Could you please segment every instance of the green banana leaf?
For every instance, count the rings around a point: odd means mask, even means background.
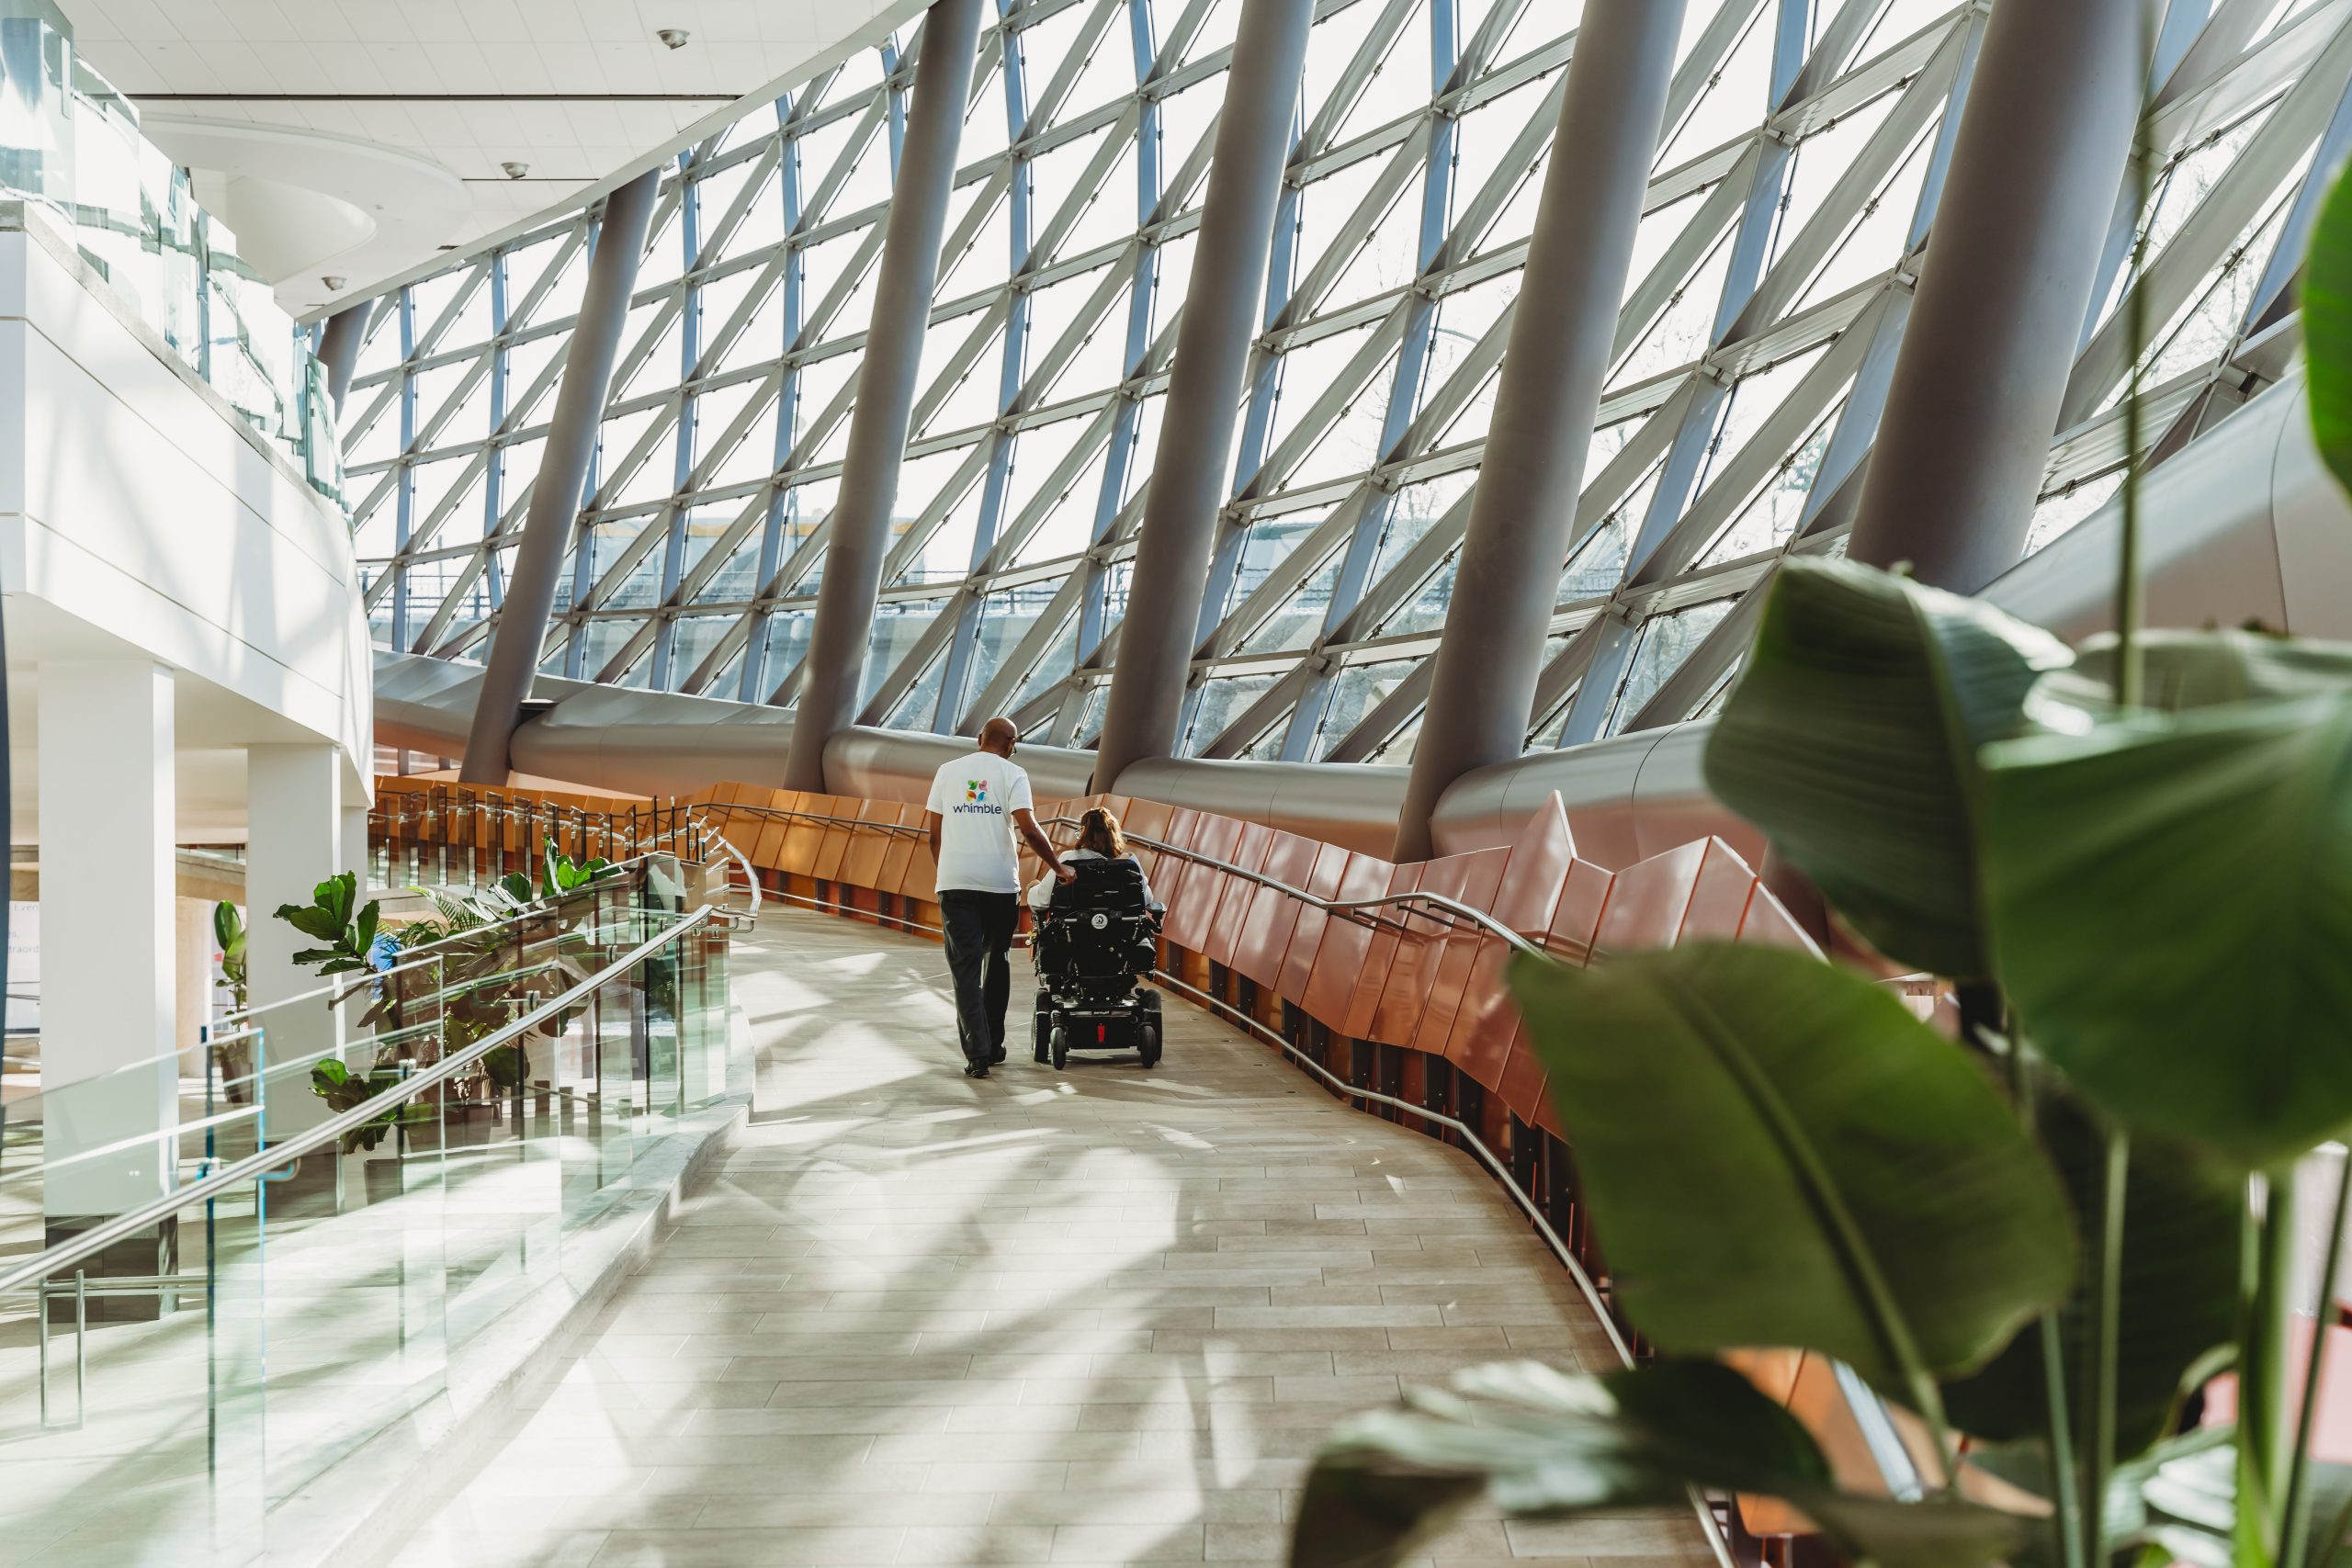
[[[1791,559],[1775,578],[1754,649],[1706,747],[1705,776],[1716,797],[1762,829],[1872,945],[1895,959],[1952,978],[1981,978],[1991,972],[1977,891],[1974,756],[1983,742],[2020,732],[2022,707],[2040,677],[2071,662],[2066,648],[2046,633],[1982,604],[1846,561]]]
[[[2076,1276],[2073,1229],[2058,1178],[1973,1061],[1926,1027],[1886,990],[1800,953],[1701,944],[1621,957],[1588,972],[1522,957],[1510,976],[1575,1156],[1598,1239],[1626,1314],[1666,1352],[1701,1355],[1740,1347],[1804,1347],[1841,1359],[1894,1398],[1916,1401],[1905,1359],[1941,1375],[1968,1371],[1999,1350],[2023,1322],[2065,1299]]]
[[[1461,1374],[1449,1391],[1411,1393],[1410,1407],[1360,1416],[1335,1432],[1310,1472],[1295,1530],[1291,1562],[1298,1568],[1390,1568],[1446,1527],[1464,1506],[1484,1495],[1513,1516],[1561,1518],[1609,1508],[1679,1503],[1690,1484],[1783,1497],[1804,1509],[1845,1555],[1894,1568],[1972,1568],[2002,1558],[2021,1536],[2021,1520],[1964,1503],[1906,1504],[1839,1493],[1812,1437],[1789,1414],[1730,1369],[1706,1361],[1665,1361],[1602,1377],[1566,1373],[1529,1362],[1487,1366]]]
[[[1986,885],[2001,976],[2030,1039],[2087,1098],[2132,1126],[2211,1147],[2245,1168],[2275,1166],[2352,1123],[2352,1054],[2341,1048],[2346,1020],[2352,1017],[2352,696],[2312,696],[2198,709],[2176,717],[2144,716],[2102,726],[2087,735],[2035,737],[1986,750]]]
[[[2146,1451],[2162,1438],[2190,1382],[2211,1374],[2233,1335],[2245,1202],[2244,1178],[2213,1168],[2187,1146],[2143,1135],[2133,1139],[2125,1191],[2120,1314],[2117,1357],[2116,1450],[2127,1459]],[[1985,1368],[1944,1388],[1946,1412],[1955,1425],[1977,1438],[1998,1442],[2041,1438],[2047,1431],[2046,1389],[2039,1333],[2021,1332]],[[2105,1162],[2105,1143],[2087,1109],[2064,1094],[2045,1089],[2037,1107],[2038,1136],[2056,1166],[2078,1216],[2093,1211]],[[2085,1366],[2089,1342],[2085,1299],[2077,1294],[2059,1315],[2062,1360],[2068,1370]],[[2084,1413],[2071,1409],[2077,1428]]]
[[[2311,419],[2318,450],[2340,483],[2352,487],[2352,191],[2339,179],[2326,199],[2314,226],[2301,289],[2301,326],[2305,344]]]

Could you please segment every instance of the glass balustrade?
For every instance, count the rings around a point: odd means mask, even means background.
[[[597,1269],[618,1230],[594,1222],[652,1205],[677,1174],[696,1114],[749,1088],[729,1040],[727,934],[689,865],[655,854],[546,907],[401,954],[391,966],[225,1021],[199,1049],[130,1066],[9,1102],[0,1134],[0,1286],[43,1247],[263,1154],[260,1175],[194,1201],[92,1257],[0,1292],[0,1539],[40,1560],[246,1563],[313,1517],[322,1477],[376,1441],[413,1441],[520,1358],[516,1337],[545,1332],[538,1303],[560,1303]],[[369,1105],[340,1135],[274,1169],[265,1153]],[[455,1059],[461,1066],[400,1100],[399,1090]]]
[[[48,0],[0,0],[0,201],[12,200],[58,224],[111,295],[303,472],[314,490],[343,503],[341,446],[321,368],[302,333],[275,301],[271,288],[240,254],[234,231],[194,201],[189,175],[141,133],[139,110],[74,52],[70,26]]]

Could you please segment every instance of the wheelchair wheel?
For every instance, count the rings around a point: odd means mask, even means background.
[[[1051,1066],[1058,1072],[1066,1067],[1068,1058],[1068,1036],[1065,1029],[1057,1024],[1051,1031],[1049,1043]]]
[[[1142,1066],[1147,1069],[1155,1067],[1162,1056],[1159,1025],[1154,1021],[1143,1024],[1139,1031],[1139,1052]]]

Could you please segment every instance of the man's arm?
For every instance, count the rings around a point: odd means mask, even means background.
[[[933,809],[926,812],[925,827],[932,856],[936,863],[940,851],[944,819],[942,815]]]
[[[1057,880],[1067,884],[1076,880],[1076,873],[1061,861],[1050,840],[1038,825],[1032,809],[1021,807],[1013,812],[1014,822],[1023,840]]]

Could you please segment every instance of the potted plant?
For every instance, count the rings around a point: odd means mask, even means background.
[[[560,942],[574,933],[582,914],[566,904],[619,869],[598,857],[581,863],[549,847],[542,859],[538,885],[523,873],[510,873],[483,894],[415,889],[432,902],[439,918],[407,922],[396,932],[383,923],[379,900],[357,905],[356,876],[345,872],[316,885],[311,905],[282,905],[275,914],[322,945],[299,951],[293,957],[322,976],[371,972],[385,976],[361,1024],[369,1028],[395,1015],[403,998],[401,977],[385,973],[399,965],[402,953],[437,946],[445,954],[426,987],[442,1028],[441,1053],[458,1052],[486,1037],[539,1002],[560,994],[586,971],[564,960],[515,969],[515,940],[501,922],[543,904]],[[481,1058],[477,1094],[444,1094],[359,1131],[374,1134],[361,1143],[345,1139],[345,1152],[374,1149],[391,1127],[422,1132],[430,1124],[467,1126],[518,1089],[527,1070],[526,1047],[521,1042]],[[368,1071],[355,1075],[338,1059],[322,1063],[311,1070],[311,1090],[338,1111],[354,1107],[398,1078],[390,1048],[379,1049]],[[539,1025],[538,1033],[559,1036],[578,1010],[567,1010]]]
[[[243,1014],[249,1007],[249,976],[246,950],[246,929],[241,909],[232,902],[221,901],[215,904],[212,919],[220,975],[231,990],[232,1012]],[[221,1077],[225,1098],[232,1104],[251,1104],[254,1089],[250,1078],[254,1066],[250,1039],[238,1039],[213,1045],[213,1058]]]

